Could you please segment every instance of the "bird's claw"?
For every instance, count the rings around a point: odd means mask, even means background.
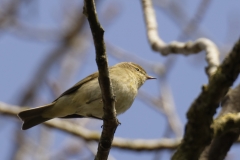
[[[117,118],[117,124],[120,125],[121,125],[121,123]]]
[[[116,117],[117,125],[121,125],[121,123]],[[103,128],[103,125],[101,125],[101,128]]]

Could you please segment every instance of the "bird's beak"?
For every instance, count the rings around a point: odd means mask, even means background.
[[[147,80],[154,79],[155,79],[157,78],[147,75],[146,78],[147,76]]]

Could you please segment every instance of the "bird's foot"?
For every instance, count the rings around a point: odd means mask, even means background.
[[[121,123],[117,118],[116,121],[117,119],[117,124],[120,125],[121,125]]]

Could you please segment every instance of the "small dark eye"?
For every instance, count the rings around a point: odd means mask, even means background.
[[[138,71],[139,71],[139,68],[134,68]]]

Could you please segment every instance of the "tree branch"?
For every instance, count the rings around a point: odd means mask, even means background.
[[[105,46],[103,35],[104,35],[104,31],[99,22],[98,19],[96,10],[94,0],[85,0],[84,3],[84,9],[83,13],[85,14],[88,19],[92,33],[96,52],[96,60],[99,72],[99,77],[98,79],[102,94],[103,106],[104,113],[103,118],[103,129],[101,137],[99,142],[97,156],[96,154],[95,160],[107,160],[111,146],[114,135],[115,132],[118,125],[118,121],[116,117],[115,102],[115,97],[113,91],[111,82],[109,76],[108,65]]]
[[[112,144],[112,147],[129,150],[136,151],[154,151],[164,149],[176,149],[179,145],[181,141],[180,139],[160,138],[162,139],[150,139],[146,140],[142,139],[134,139],[136,140],[122,138],[118,137],[115,137]],[[82,138],[86,141],[99,141],[100,137],[100,136],[99,132],[95,131],[91,131],[77,124],[72,123],[66,120],[60,119],[53,119],[42,124],[50,128],[56,129],[67,133],[77,137]],[[11,105],[1,102],[0,103],[0,113],[4,115],[12,116],[13,117],[18,118],[16,115],[21,111],[29,108],[27,107],[22,107]]]
[[[225,133],[230,131],[234,129],[240,129],[240,113],[228,113],[224,115],[223,116],[216,119],[212,125],[214,136],[218,136]]]
[[[240,130],[239,125],[235,127],[234,127],[238,122],[236,121],[239,121],[239,117],[238,113],[240,112],[240,102],[239,98],[240,92],[240,85],[237,86],[237,87],[229,91],[227,95],[224,98],[221,105],[222,105],[222,109],[219,115],[216,119],[212,125],[213,130],[214,128],[215,137],[209,146],[205,148],[204,152],[201,155],[200,160],[223,160],[227,154],[230,148],[233,144],[238,139],[240,132]],[[220,154],[215,154],[218,153]]]
[[[169,44],[167,44],[159,37],[156,18],[152,4],[152,0],[142,0],[142,5],[144,13],[145,20],[147,32],[148,39],[151,46],[153,50],[159,52],[163,55],[167,55],[171,53],[181,53],[185,55],[194,54],[194,53],[198,53],[204,50],[206,51],[206,60],[208,64],[208,66],[206,69],[206,71],[208,75],[209,76],[213,75],[217,69],[217,65],[218,67],[220,62],[219,59],[219,52],[215,44],[210,40],[205,38],[201,38],[193,42],[190,41],[185,43],[179,42],[174,41]]]
[[[233,83],[236,79],[239,73],[240,69],[240,39],[235,45],[233,49],[229,55],[225,59],[214,75],[210,79],[208,85],[202,87],[202,91],[195,101],[194,101],[189,110],[187,114],[188,122],[185,129],[185,134],[182,143],[174,155],[172,159],[174,160],[181,159],[186,159],[197,160],[204,149],[210,142],[213,135],[213,131],[210,127],[212,122],[212,118],[215,113],[220,101],[225,95],[229,88]]]
[[[148,140],[140,139],[130,140],[132,139],[126,139],[118,137],[115,137],[113,141],[112,146],[117,148],[129,150],[140,151],[144,150],[149,151],[153,151],[163,149],[174,149],[180,144],[180,140],[178,139],[173,139],[165,138]],[[43,123],[43,124],[48,127],[60,130],[67,133],[77,137],[82,138],[87,141],[99,141],[100,137],[100,136],[99,132],[93,131],[91,131],[77,124],[72,123],[66,120],[60,119],[54,119]],[[18,118],[17,114],[21,111],[29,108],[27,107],[22,107],[11,105],[4,103],[0,102],[0,113]]]

